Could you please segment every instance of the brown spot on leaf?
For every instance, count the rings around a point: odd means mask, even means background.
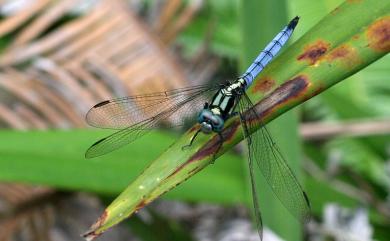
[[[284,96],[285,97],[280,99],[278,104],[288,101],[290,99],[296,98],[298,96],[304,93],[306,88],[309,84],[309,78],[305,75],[299,75],[281,85],[279,89],[280,92],[286,92],[288,93]]]
[[[335,49],[330,53],[329,58],[331,60],[342,58],[344,58],[349,55],[351,51],[347,45],[343,45]]]
[[[270,91],[275,84],[275,80],[274,80],[269,77],[264,77],[255,83],[253,90],[253,93],[259,92],[259,91],[263,93]]]
[[[368,46],[373,49],[377,51],[383,52],[387,52],[390,51],[390,16],[386,16],[386,17],[381,18],[373,23],[372,25],[368,27],[367,33],[367,37],[369,44]]]
[[[347,0],[348,3],[358,3],[362,2],[362,0]]]
[[[142,200],[135,208],[135,212],[141,209],[147,204],[145,200]]]
[[[297,60],[302,61],[307,61],[312,65],[314,65],[316,62],[318,60],[326,53],[330,46],[331,45],[327,42],[322,40],[318,40],[312,44],[310,44],[305,47],[304,46],[304,50],[302,54],[298,56]]]
[[[360,61],[356,52],[355,48],[346,44],[344,44],[340,46],[331,51],[331,52],[327,57],[328,61],[331,62],[335,61],[337,60],[342,61],[343,64],[350,67],[351,66],[355,65]]]
[[[309,78],[305,75],[299,75],[286,82],[272,92],[271,94],[258,104],[255,107],[260,116],[266,116],[269,114],[279,105],[289,101],[305,93],[306,88],[310,85]],[[251,117],[248,118],[251,119]]]
[[[358,40],[360,38],[360,34],[356,34],[351,38],[354,40]]]

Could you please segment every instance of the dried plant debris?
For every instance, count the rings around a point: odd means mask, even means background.
[[[97,198],[84,194],[75,194],[59,192],[52,189],[41,187],[35,187],[17,184],[6,184],[2,183],[0,186],[0,241],[6,241],[17,240],[22,241],[79,240],[83,240],[79,235],[98,215],[103,210],[103,206]],[[129,229],[123,226],[119,227],[100,239],[113,241],[125,239],[131,241],[139,241],[131,233]]]
[[[98,198],[86,194],[58,192],[53,189],[16,184],[9,184],[1,183],[0,188],[0,241],[18,240],[22,241],[83,240],[80,235],[88,226],[103,210],[103,205]],[[158,200],[149,207],[139,211],[133,219],[137,219],[149,230],[154,231],[156,227],[153,223],[159,223],[158,219],[168,222],[174,221],[185,230],[188,237],[195,241],[258,241],[258,234],[245,207],[240,206],[234,207],[224,207],[207,204],[188,204],[183,202]],[[135,225],[122,224],[108,232],[98,240],[117,241],[115,240],[142,241],[142,235],[138,235]],[[266,228],[263,236],[268,240],[281,241],[278,237]]]
[[[0,3],[0,14],[3,19],[0,23],[0,37],[3,42],[0,46],[0,89],[5,93],[0,95],[0,127],[19,129],[39,129],[85,127],[84,117],[87,110],[96,103],[102,100],[142,92],[152,92],[189,86],[188,79],[196,80],[190,85],[206,81],[212,77],[218,66],[217,58],[202,54],[196,61],[204,65],[197,65],[193,59],[186,60],[179,51],[171,52],[170,47],[175,45],[174,41],[178,36],[196,16],[202,2],[189,4],[179,1],[172,5],[174,1],[166,1],[161,4],[154,4],[144,12],[137,13],[135,9],[139,9],[143,3],[135,1],[113,0],[62,1],[43,0],[30,2],[25,0],[7,1]],[[157,17],[147,26],[144,22],[152,15]],[[135,5],[140,7],[128,8]]]

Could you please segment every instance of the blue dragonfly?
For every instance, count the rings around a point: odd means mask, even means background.
[[[120,129],[117,132],[94,143],[86,152],[86,158],[91,158],[103,155],[132,142],[164,123],[168,123],[172,127],[184,125],[184,118],[176,118],[179,116],[190,115],[198,108],[197,122],[201,125],[186,147],[190,147],[199,133],[208,134],[214,132],[219,134],[221,146],[223,142],[222,132],[226,120],[235,115],[239,115],[244,135],[248,145],[248,159],[251,181],[251,188],[255,215],[260,238],[262,238],[263,223],[261,217],[255,173],[255,168],[260,170],[275,194],[286,208],[301,222],[307,222],[310,216],[310,206],[308,198],[288,165],[279,149],[272,139],[270,134],[264,125],[248,120],[254,117],[259,119],[260,114],[256,112],[250,99],[245,91],[258,75],[288,41],[300,17],[294,17],[289,24],[282,29],[258,56],[245,72],[234,81],[221,84],[212,84],[195,86],[167,91],[133,96],[104,101],[93,106],[87,114],[86,119],[89,124],[96,127],[114,129]],[[209,103],[204,103],[204,99],[212,99]],[[250,130],[259,129],[251,135]]]

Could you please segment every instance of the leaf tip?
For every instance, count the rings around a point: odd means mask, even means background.
[[[108,215],[108,214],[107,210],[103,212],[103,213],[99,218],[91,227],[87,232],[81,235],[85,240],[90,241],[94,240],[96,238],[101,235],[104,231],[105,230],[101,230],[102,225],[106,222]]]
[[[98,235],[93,231],[88,231],[88,232],[82,235],[81,236],[87,241],[91,241],[98,237],[100,235]]]

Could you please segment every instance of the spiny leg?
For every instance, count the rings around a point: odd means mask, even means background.
[[[189,144],[182,147],[182,150],[186,150],[184,149],[191,147],[194,141],[197,136],[201,131],[201,129],[198,129],[194,136],[192,137]]]

